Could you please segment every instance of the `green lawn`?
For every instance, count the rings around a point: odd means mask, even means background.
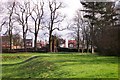
[[[114,57],[114,56],[111,57],[94,55],[90,54],[72,53],[69,54],[65,53],[29,53],[16,53],[14,54],[2,54],[2,77],[5,78],[118,78],[118,57]]]

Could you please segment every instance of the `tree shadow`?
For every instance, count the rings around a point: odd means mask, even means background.
[[[12,64],[2,64],[2,66],[12,66],[22,64],[27,62],[33,59],[40,57],[41,56],[35,56],[31,57],[21,62]],[[42,57],[43,57],[43,56],[42,55]]]

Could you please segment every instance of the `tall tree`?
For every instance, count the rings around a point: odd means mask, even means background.
[[[116,14],[115,15],[114,8],[114,3],[110,2],[103,3],[97,2],[90,3],[88,2],[84,2],[81,4],[83,4],[86,9],[87,10],[81,10],[87,13],[85,16],[88,20],[89,18],[89,20],[91,24],[91,29],[90,27],[91,33],[91,40],[95,47],[96,46],[99,50],[99,51],[103,53],[100,54],[104,53],[102,54],[111,55],[115,55],[116,51],[117,47],[118,48],[116,43],[119,41],[117,41],[118,39],[116,35],[118,31],[117,32],[114,26],[115,26],[114,23],[115,25],[115,20],[114,18]],[[112,36],[114,37],[111,37]]]
[[[94,26],[94,23],[96,19],[95,14],[95,6],[96,6],[95,2],[81,2],[81,3],[86,9],[87,10],[83,10],[81,11],[85,11],[87,14],[83,16],[89,19],[90,23],[90,28],[91,32],[90,30],[91,40],[91,52],[94,53],[94,44],[93,46],[94,36],[93,38],[94,34],[94,30],[93,32],[94,28],[93,30]]]
[[[30,30],[30,32],[34,33],[34,39],[35,37],[34,42],[34,48],[36,52],[37,50],[37,39],[39,31],[42,27],[42,23],[44,14],[44,9],[43,11],[44,7],[44,2],[42,2],[44,1],[40,2],[36,4],[35,5],[35,6],[31,15],[32,19],[34,22],[34,31]]]
[[[13,26],[14,20],[13,22],[13,17],[15,5],[15,1],[11,2],[8,2],[7,6],[8,12],[8,18],[9,16],[8,21],[8,30],[9,40],[10,50],[12,50],[12,36]]]
[[[83,20],[79,10],[77,10],[76,13],[75,17],[73,19],[73,24],[72,24],[68,27],[68,31],[69,30],[73,31],[73,34],[72,34],[76,40],[77,42],[77,48],[79,53],[80,49],[80,45],[83,45],[81,43],[83,39],[82,34],[82,29],[81,31],[83,24]]]
[[[120,28],[119,27],[120,26],[120,1],[118,0],[116,1],[116,4],[115,4],[115,11],[117,13],[117,16],[116,17],[117,17],[117,22],[118,24],[116,24],[116,26],[118,30],[118,36],[120,35]],[[120,49],[118,48],[118,50],[117,49],[118,53],[120,53]],[[120,42],[118,42],[118,46],[120,47]],[[118,41],[120,41],[120,37],[118,37]],[[120,55],[120,54],[119,55]]]
[[[83,11],[87,14],[83,15],[85,16],[83,17],[88,19],[90,23],[89,28],[90,26],[90,33],[91,41],[90,39],[91,43],[91,52],[94,53],[94,46],[96,46],[95,43],[95,34],[97,30],[95,30],[99,28],[97,27],[100,26],[96,24],[98,24],[98,20],[100,19],[98,15],[104,14],[106,12],[104,10],[106,3],[98,2],[81,2],[84,7],[85,10],[81,10]]]
[[[63,20],[64,20],[65,16],[62,16],[59,11],[62,7],[63,9],[63,3],[62,2],[58,2],[55,0],[50,0],[52,1],[49,0],[48,3],[50,13],[49,11],[50,14],[49,15],[50,18],[48,22],[48,27],[47,27],[49,31],[49,51],[52,52],[52,34],[55,29],[56,31],[56,29],[61,31],[65,29],[61,29],[59,25]],[[58,24],[58,26],[55,25]]]
[[[32,11],[30,7],[30,2],[24,2],[24,4],[20,4],[20,2],[16,8],[15,14],[18,16],[16,16],[17,20],[22,27],[23,39],[23,43],[25,51],[26,49],[26,36],[29,29],[28,23],[30,15],[31,15]]]
[[[80,33],[81,29],[83,25],[83,20],[79,11],[78,12],[77,10],[76,15],[74,19],[75,23],[76,22],[77,29],[76,27],[77,31],[76,30],[77,33],[77,48],[79,53],[80,49],[80,38],[81,38]],[[81,39],[81,40],[82,40],[83,39]]]
[[[77,48],[79,53],[80,49],[82,49],[82,53],[86,47],[87,51],[88,51],[88,50],[90,39],[89,35],[90,37],[90,30],[88,25],[88,21],[85,19],[83,17],[80,10],[78,9],[76,12],[76,14],[74,18],[73,19],[73,25],[71,25],[68,29],[74,32],[73,33],[72,35],[74,35],[74,39],[75,38],[77,42]]]

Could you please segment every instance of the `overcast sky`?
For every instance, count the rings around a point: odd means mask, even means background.
[[[65,6],[67,6],[63,10],[63,12],[71,18],[73,17],[73,15],[77,9],[81,7],[80,0],[59,0],[64,2]],[[13,0],[0,0],[0,2],[13,1]],[[33,0],[33,1],[39,1],[39,0]],[[18,0],[18,1],[22,1],[22,0]],[[16,0],[17,1],[17,0]]]

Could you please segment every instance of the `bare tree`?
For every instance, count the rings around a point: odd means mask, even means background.
[[[76,14],[75,19],[74,17],[75,24],[77,27],[76,26],[77,39],[77,47],[79,53],[80,50],[80,40],[82,40],[80,34],[80,32],[82,28],[83,24],[83,20],[79,11],[77,11]],[[84,37],[83,40],[84,42]]]
[[[81,13],[79,9],[76,11],[76,14],[74,18],[73,19],[72,25],[71,23],[70,26],[69,25],[68,30],[74,31],[70,33],[76,40],[77,41],[77,45],[78,53],[80,50],[81,49],[83,53],[85,48],[86,49],[87,49],[88,52],[89,42],[90,41],[89,38],[90,38],[89,35],[89,26],[87,20],[86,20],[83,18]]]
[[[77,49],[79,53],[81,48],[83,49],[82,50],[83,53],[84,38],[83,33],[83,29],[82,31],[83,27],[83,19],[80,12],[79,11],[78,9],[76,12],[75,18],[74,16],[72,24],[70,24],[70,27],[69,25],[68,30],[72,31],[72,33],[69,33],[76,39],[77,43]],[[81,47],[79,46],[81,45]]]
[[[0,26],[0,33],[2,31],[2,27],[6,24],[6,21],[3,21]]]
[[[52,34],[54,30],[60,30],[61,31],[65,29],[60,29],[60,23],[64,20],[65,16],[63,16],[57,11],[60,10],[62,7],[63,9],[63,3],[62,2],[58,2],[55,0],[49,1],[51,0],[49,0],[48,4],[49,2],[49,12],[50,10],[49,14],[50,12],[49,18],[50,16],[50,20],[48,22],[48,27],[47,27],[49,31],[49,51],[52,52],[53,51],[52,48]],[[57,24],[58,24],[58,26],[54,26]]]
[[[9,2],[7,3],[8,15],[8,30],[9,40],[10,50],[12,50],[12,34],[13,26],[14,20],[13,22],[13,17],[15,6],[15,1],[11,2]]]
[[[90,40],[90,26],[89,28],[90,25],[88,20],[85,20],[84,24],[85,22],[83,29],[82,28],[83,32],[83,35],[85,40],[85,44],[87,52],[89,52]]]
[[[34,33],[34,39],[35,37],[34,42],[34,48],[36,52],[37,50],[37,39],[40,28],[42,28],[42,23],[44,12],[43,7],[44,9],[44,2],[39,2],[41,3],[35,4],[35,6],[31,15],[32,19],[34,22],[34,30],[33,32],[30,28],[30,32]]]
[[[0,6],[1,4],[0,9],[0,17],[1,19],[0,24],[1,22],[0,29],[0,33],[2,30],[3,26],[5,26],[7,21],[8,20],[4,18],[8,17],[5,15],[4,17],[3,13],[4,14],[6,10],[5,6],[6,7],[5,3],[1,3]]]
[[[18,4],[18,7],[16,7],[16,12],[14,13],[18,16],[17,17],[16,16],[17,20],[22,27],[23,39],[23,43],[25,51],[26,49],[26,36],[29,29],[28,22],[30,16],[32,12],[32,10],[30,8],[30,2],[24,2],[24,4]],[[18,11],[17,12],[17,10],[18,10]]]

